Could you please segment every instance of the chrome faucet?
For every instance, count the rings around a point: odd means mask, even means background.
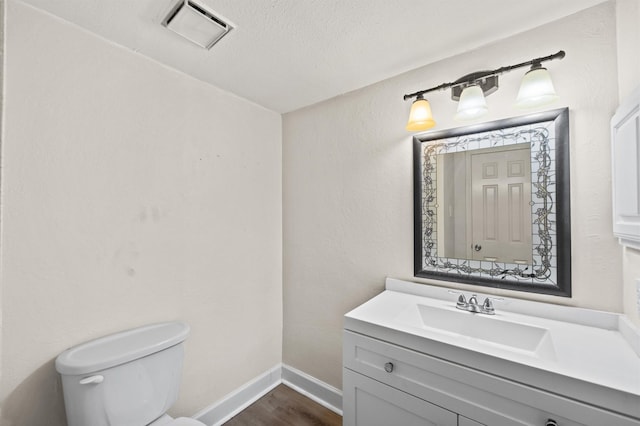
[[[481,305],[478,302],[477,297],[474,293],[467,302],[464,294],[460,293],[456,305],[457,309],[465,310],[474,313],[478,313],[490,315],[495,315],[495,310],[491,298],[487,297]],[[496,300],[502,300],[497,298],[496,298]]]

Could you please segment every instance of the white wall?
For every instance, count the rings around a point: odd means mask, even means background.
[[[284,362],[339,388],[341,384],[341,331],[343,314],[382,290],[385,276],[413,280],[412,138],[404,129],[410,105],[402,100],[403,94],[453,80],[472,71],[495,68],[554,53],[563,48],[567,53],[565,60],[546,63],[562,101],[552,107],[570,107],[573,258],[573,298],[565,298],[494,290],[498,294],[620,312],[622,308],[621,250],[611,234],[609,120],[617,104],[615,3],[610,2],[485,47],[429,65],[349,94],[285,115],[283,120],[284,310]],[[490,114],[486,121],[524,114],[512,107],[523,71],[503,75],[500,79],[501,89],[489,97]],[[449,91],[429,95],[439,129],[458,126],[452,119],[457,104],[449,99]]]
[[[616,0],[616,18],[617,40],[619,96],[622,100],[632,92],[632,91],[640,85],[640,3],[638,0]]]
[[[55,426],[64,424],[61,390],[52,360],[65,348],[111,332],[156,321],[179,319],[191,324],[192,332],[187,342],[183,387],[173,414],[192,415],[282,360],[281,116],[174,71],[13,0],[7,0],[4,133],[2,151],[2,389],[2,425]]]
[[[633,90],[640,87],[640,2],[636,0],[617,0],[617,42],[618,64],[619,97],[622,102]],[[624,280],[623,297],[623,307],[625,314],[640,327],[640,312],[638,312],[638,295],[636,291],[636,280],[640,278],[640,251],[628,248],[624,250],[623,265],[623,276]]]

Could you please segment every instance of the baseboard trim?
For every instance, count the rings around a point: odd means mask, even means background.
[[[219,426],[223,424],[280,384],[284,384],[342,416],[342,392],[335,388],[303,372],[285,364],[279,364],[222,398],[192,417],[209,426]]]
[[[282,382],[286,385],[297,391],[336,413],[342,416],[342,392],[334,387],[290,366],[283,364],[282,369]]]
[[[219,426],[223,424],[273,389],[281,383],[282,364],[279,364],[225,396],[208,407],[202,410],[192,417],[206,425],[215,426]]]

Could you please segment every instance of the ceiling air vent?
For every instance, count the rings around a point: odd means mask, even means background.
[[[170,12],[163,22],[163,25],[185,38],[198,45],[208,50],[234,27],[213,13],[205,9],[205,7],[190,0],[181,0]]]

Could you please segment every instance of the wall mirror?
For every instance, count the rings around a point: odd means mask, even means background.
[[[414,276],[420,277],[571,297],[570,179],[569,166],[569,129],[568,108],[555,110],[464,127],[424,133],[414,136]]]

